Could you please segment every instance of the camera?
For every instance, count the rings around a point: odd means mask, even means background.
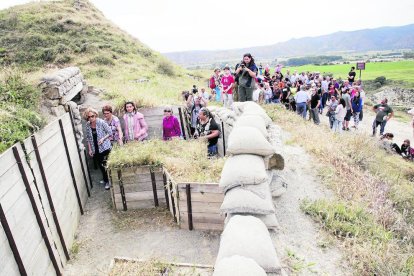
[[[240,64],[240,65],[242,69],[245,68],[245,64],[243,63]]]
[[[192,93],[194,94],[198,93],[198,89],[197,89],[196,85],[193,85]]]

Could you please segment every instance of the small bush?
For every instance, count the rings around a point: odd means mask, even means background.
[[[25,81],[22,73],[18,71],[9,71],[11,72],[6,72],[6,76],[4,80],[0,82],[0,102],[5,103],[10,103],[17,104],[25,108],[33,108],[37,109],[40,102],[40,97],[41,95],[39,90],[30,85]]]
[[[381,86],[386,84],[387,81],[385,76],[379,76],[381,77],[377,77],[374,81],[375,83],[379,83]]]
[[[72,62],[72,57],[68,55],[65,55],[61,56],[57,58],[56,57],[55,63],[60,64],[65,64],[70,62],[71,60]]]
[[[169,76],[174,76],[175,74],[174,68],[172,64],[170,62],[162,60],[162,61],[159,62],[158,66],[157,71],[161,74]]]
[[[99,55],[101,56],[96,56],[91,59],[90,62],[101,65],[112,66],[114,65],[114,61],[112,59],[105,56]]]
[[[44,49],[41,54],[41,60],[45,61],[46,62],[53,62],[56,56],[54,49],[48,48],[49,49]]]

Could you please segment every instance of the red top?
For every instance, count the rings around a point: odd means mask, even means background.
[[[223,76],[221,80],[221,84],[223,85],[223,90],[229,89],[228,88],[231,84],[235,83],[234,78],[231,74],[228,76]],[[231,94],[232,94],[232,89],[234,88],[232,88],[226,93]]]

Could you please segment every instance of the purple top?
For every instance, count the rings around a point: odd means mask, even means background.
[[[170,117],[164,117],[163,120],[163,140],[169,140],[173,137],[177,137],[181,136],[181,131],[179,123],[177,118],[173,116],[168,116]]]
[[[112,132],[112,136],[109,137],[110,141],[118,141],[119,139],[118,126],[120,126],[120,122],[119,118],[113,115],[112,116],[112,120],[110,121],[105,120],[105,121],[109,126],[110,127]]]

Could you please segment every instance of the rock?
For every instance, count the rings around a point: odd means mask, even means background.
[[[59,105],[59,101],[58,99],[54,100],[46,99],[48,100],[44,100],[43,103],[43,105],[49,108],[53,107],[57,107]]]
[[[414,93],[414,89],[408,89],[397,87],[385,87],[381,89],[378,92],[371,96],[371,99],[375,104],[380,102],[383,98],[387,98],[388,100],[388,104],[392,106],[401,106],[406,107],[408,108],[413,106],[414,104],[414,97],[412,96]]]
[[[56,107],[51,107],[50,109],[50,113],[55,116],[57,117],[61,116],[66,113],[65,107],[61,105],[60,105]]]

